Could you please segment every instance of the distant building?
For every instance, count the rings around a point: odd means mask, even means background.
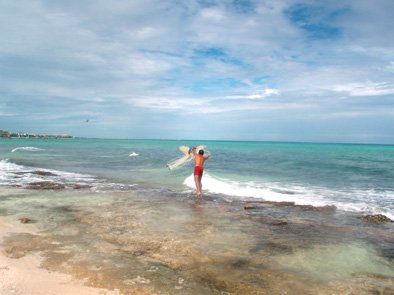
[[[0,130],[0,137],[10,138],[9,137],[11,136],[9,132],[7,131]]]
[[[11,133],[7,131],[0,130],[0,139],[1,137],[6,138],[72,138],[74,137],[66,134],[57,135],[47,134],[32,134],[19,132],[17,133],[13,132]]]

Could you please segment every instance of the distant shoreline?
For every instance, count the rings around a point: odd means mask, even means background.
[[[167,138],[169,139],[161,138],[120,138],[98,137],[93,137],[75,136],[74,139],[99,140],[122,140],[127,141],[127,140],[150,141],[163,141],[186,142],[218,142],[241,143],[266,143],[289,144],[302,144],[325,145],[366,145],[389,146],[393,146],[394,143],[377,143],[355,142],[323,142],[315,141],[317,142],[311,141],[283,141],[277,140],[279,141],[267,140],[236,140],[214,139],[177,139]]]
[[[37,134],[25,133],[17,132],[19,133],[0,130],[0,138],[54,138],[58,139],[59,138],[74,138],[73,136],[66,134]]]
[[[169,139],[161,138],[119,138],[99,137],[95,137],[75,136],[64,134],[57,135],[45,134],[29,134],[29,136],[12,136],[17,133],[11,133],[10,132],[11,136],[1,136],[4,131],[0,130],[0,139],[3,138],[58,138],[75,139],[98,140],[137,140],[141,141],[145,140],[150,141],[163,141],[186,142],[220,142],[243,143],[266,143],[289,144],[302,144],[325,145],[362,145],[385,146],[393,146],[394,142],[392,143],[361,142],[335,142],[313,141],[285,141],[277,140],[279,141],[267,140],[241,140],[219,139],[179,139],[167,138]]]

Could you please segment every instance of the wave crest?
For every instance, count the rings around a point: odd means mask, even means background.
[[[20,150],[29,151],[43,151],[44,149],[33,147],[18,147],[11,150],[12,154],[13,153]]]
[[[205,173],[202,181],[203,189],[210,193],[226,195],[231,198],[242,199],[246,200],[250,198],[273,202],[292,202],[296,205],[310,205],[316,207],[334,206],[341,210],[347,211],[377,214],[383,214],[394,220],[394,208],[384,206],[376,202],[376,195],[383,193],[367,190],[357,190],[345,192],[319,187],[286,186],[276,183],[266,183],[244,182],[235,181],[212,176]],[[184,180],[184,184],[190,188],[195,189],[194,177],[191,175]],[[394,194],[386,191],[385,199],[394,199]]]

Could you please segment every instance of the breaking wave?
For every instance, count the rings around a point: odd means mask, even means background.
[[[10,162],[7,158],[3,160],[0,160],[0,185],[10,185],[20,187],[29,187],[32,183],[47,182],[51,182],[58,184],[64,185],[65,188],[88,188],[95,191],[106,190],[121,190],[128,189],[135,185],[115,183],[112,183],[92,175],[69,172],[57,170],[40,168],[30,167]]]
[[[242,199],[246,200],[251,198],[275,202],[292,202],[296,205],[309,205],[317,207],[330,206],[334,206],[338,209],[346,211],[361,212],[372,214],[383,214],[394,220],[394,191],[379,192],[372,190],[336,191],[331,189],[319,187],[286,186],[276,183],[270,183],[266,184],[251,182],[242,182],[211,176],[205,172],[202,182],[204,190],[210,193],[225,195],[230,198]],[[188,187],[194,189],[195,187],[193,174],[184,180],[184,184]],[[388,202],[383,204],[382,201]]]

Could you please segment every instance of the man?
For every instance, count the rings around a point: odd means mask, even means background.
[[[197,191],[197,195],[202,195],[202,185],[201,181],[203,173],[203,168],[204,162],[212,155],[210,154],[204,157],[204,150],[201,149],[197,154],[196,149],[197,148],[193,147],[193,152],[195,160],[194,177],[195,182]]]

